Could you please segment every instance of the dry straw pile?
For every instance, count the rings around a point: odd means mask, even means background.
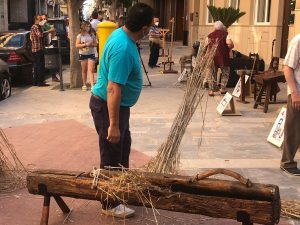
[[[149,163],[148,167],[148,171],[152,172],[161,173],[175,173],[179,165],[180,151],[179,147],[187,127],[191,120],[196,110],[204,95],[205,91],[203,88],[203,82],[205,78],[210,80],[211,74],[211,69],[213,65],[213,61],[217,48],[217,44],[212,45],[209,43],[202,42],[201,47],[196,58],[196,63],[194,69],[192,73],[188,78],[187,85],[184,97],[180,107],[178,111],[170,131],[166,142],[162,144],[158,151],[157,156]]]
[[[11,192],[19,188],[25,187],[26,183],[25,181],[26,171],[25,167],[23,165],[17,156],[14,147],[9,142],[2,129],[0,127],[0,194],[2,193],[6,193]]]

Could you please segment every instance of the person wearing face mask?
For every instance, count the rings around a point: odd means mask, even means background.
[[[149,35],[150,47],[150,55],[148,65],[151,68],[159,67],[157,64],[159,56],[159,52],[161,35],[158,29],[159,23],[159,18],[155,17],[154,17],[153,21],[153,25],[150,29]]]
[[[51,30],[44,32],[43,33],[41,25],[42,20],[42,16],[38,15],[34,17],[34,23],[30,31],[30,39],[32,43],[32,51],[34,58],[33,82],[33,86],[38,86],[42,87],[43,86],[50,86],[44,82],[45,76],[44,78],[45,68],[45,55],[44,50],[45,48],[44,35],[47,35]]]
[[[108,167],[114,168],[122,166],[128,169],[129,165],[129,158],[131,147],[131,136],[129,128],[130,108],[136,104],[141,93],[143,81],[139,52],[135,43],[147,34],[152,23],[154,11],[151,7],[143,3],[137,3],[129,9],[128,15],[124,26],[117,29],[111,34],[106,42],[101,58],[97,81],[92,91],[92,95],[90,101],[90,108],[96,130],[99,136],[100,164],[100,169],[108,169]],[[134,211],[119,202],[112,202],[102,201],[102,213],[111,216],[122,218],[126,218],[134,215]]]
[[[100,10],[98,13],[98,19],[100,22],[104,22],[106,20],[103,18],[103,14]]]
[[[96,60],[95,56],[95,52],[94,48],[97,47],[97,40],[96,36],[92,33],[91,28],[91,24],[88,22],[83,22],[81,25],[80,33],[78,35],[76,41],[76,48],[79,49],[79,61],[81,62],[82,76],[83,85],[82,87],[82,91],[87,91],[87,76],[88,74],[90,80],[91,88],[94,86],[94,76],[93,71],[94,73],[95,60]]]

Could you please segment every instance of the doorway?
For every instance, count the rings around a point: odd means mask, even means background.
[[[281,50],[280,55],[281,58],[284,58],[287,52],[288,46],[289,28],[289,20],[291,13],[290,4],[290,0],[284,0],[284,12],[282,28],[281,46]]]
[[[176,0],[176,10],[175,27],[175,40],[177,41],[181,41],[183,40],[184,32],[184,21],[185,23],[184,16],[184,8],[185,10],[184,0]]]

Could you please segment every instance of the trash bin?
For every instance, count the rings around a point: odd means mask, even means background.
[[[59,49],[57,48],[45,48],[45,68],[50,71],[58,71],[59,67]]]
[[[105,22],[100,23],[97,25],[98,29],[97,33],[99,41],[99,61],[100,61],[102,54],[106,41],[111,33],[115,30],[117,29],[117,25],[114,23],[109,21],[105,21]]]

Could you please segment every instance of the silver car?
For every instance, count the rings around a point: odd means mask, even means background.
[[[2,100],[8,98],[11,94],[11,78],[8,67],[7,63],[0,59],[0,100]]]

